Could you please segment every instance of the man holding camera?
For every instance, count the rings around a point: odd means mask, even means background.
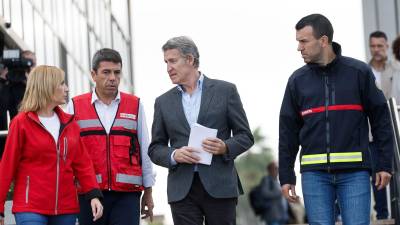
[[[7,112],[8,110],[11,120],[18,112],[18,106],[21,101],[25,91],[26,83],[26,79],[31,69],[33,69],[36,65],[36,57],[34,53],[30,50],[26,50],[21,52],[21,56],[19,61],[14,61],[11,63],[3,62],[4,66],[0,70],[0,131],[8,130],[7,119]],[[1,158],[4,148],[6,137],[0,136],[0,158]],[[4,62],[6,60],[3,58]]]

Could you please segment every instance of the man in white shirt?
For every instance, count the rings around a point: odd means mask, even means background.
[[[153,216],[152,210],[154,206],[152,196],[152,187],[155,182],[155,176],[153,172],[152,164],[147,154],[149,142],[148,131],[143,106],[138,97],[119,91],[118,87],[122,73],[122,60],[120,55],[116,50],[104,48],[96,52],[93,58],[91,75],[96,85],[93,92],[74,97],[68,106],[67,111],[74,114],[81,128],[81,136],[92,159],[94,166],[97,180],[104,196],[104,213],[102,218],[95,222],[90,218],[91,212],[89,203],[83,198],[79,198],[81,209],[79,220],[79,225],[139,225],[140,213],[145,218],[149,217],[151,221]],[[144,193],[140,203],[140,197],[143,190]]]
[[[376,31],[371,33],[369,38],[371,58],[369,65],[370,65],[376,80],[377,84],[383,92],[386,98],[397,97],[392,91],[393,87],[393,81],[394,65],[392,61],[388,59],[388,51],[389,47],[387,37],[385,33],[381,31]]]
[[[387,37],[385,33],[381,31],[376,31],[371,33],[369,37],[371,59],[369,63],[374,74],[377,86],[382,90],[386,98],[391,98],[393,76],[392,69],[392,65],[388,58],[388,54],[387,54],[389,46],[387,42]],[[388,219],[388,208],[387,203],[386,188],[378,190],[375,184],[375,176],[372,176],[372,182],[371,180],[375,202],[374,208],[377,214],[377,219]],[[370,141],[369,146],[373,160],[371,161],[377,163],[378,161],[379,150],[377,145],[372,139],[372,135],[370,135]]]

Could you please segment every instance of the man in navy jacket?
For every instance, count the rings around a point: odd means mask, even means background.
[[[376,172],[376,186],[380,189],[384,188],[389,182],[391,177],[391,160],[393,152],[393,143],[392,130],[389,113],[383,93],[377,87],[371,70],[367,64],[352,58],[341,56],[341,46],[333,41],[333,27],[325,16],[318,14],[312,14],[301,19],[296,25],[296,39],[298,43],[298,51],[300,51],[306,65],[295,71],[288,81],[280,112],[279,165],[279,176],[283,194],[290,201],[296,201],[298,197],[295,191],[296,179],[294,171],[294,161],[301,145],[300,160],[302,179],[302,187],[307,214],[310,224],[334,224],[334,201],[338,200],[344,224],[369,224],[370,212],[370,189],[369,184],[371,169],[371,162],[368,147],[368,119],[370,120],[372,132],[379,149],[379,160]]]

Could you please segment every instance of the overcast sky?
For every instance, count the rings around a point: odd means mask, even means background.
[[[333,25],[335,31],[333,39],[342,45],[343,55],[350,56],[361,60],[365,60],[362,14],[362,5],[361,0],[350,1],[346,0],[305,0],[297,1],[281,0],[277,1],[255,0],[151,0],[133,0],[133,25],[135,94],[142,98],[145,107],[148,124],[151,129],[154,101],[156,97],[173,87],[166,71],[161,47],[169,38],[184,35],[191,37],[197,45],[200,53],[200,70],[209,77],[228,81],[236,84],[249,120],[252,129],[261,126],[263,133],[268,137],[267,144],[277,153],[279,110],[287,80],[292,72],[303,65],[301,55],[296,51],[297,45],[294,26],[300,18],[312,13],[321,13],[328,17]],[[159,214],[170,214],[166,198],[166,182],[167,168],[157,168],[157,181],[154,189],[155,203],[155,212]],[[167,220],[171,223],[172,219],[168,216]]]

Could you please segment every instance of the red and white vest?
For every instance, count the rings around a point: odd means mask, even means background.
[[[137,136],[137,123],[139,108],[139,99],[135,96],[120,92],[121,97],[117,112],[110,130],[109,134],[107,134],[98,116],[95,108],[91,101],[92,93],[84,94],[73,98],[74,110],[75,117],[80,127],[80,135],[92,160],[99,185],[102,190],[109,190],[129,192],[140,191],[144,190],[141,163],[140,147]]]

